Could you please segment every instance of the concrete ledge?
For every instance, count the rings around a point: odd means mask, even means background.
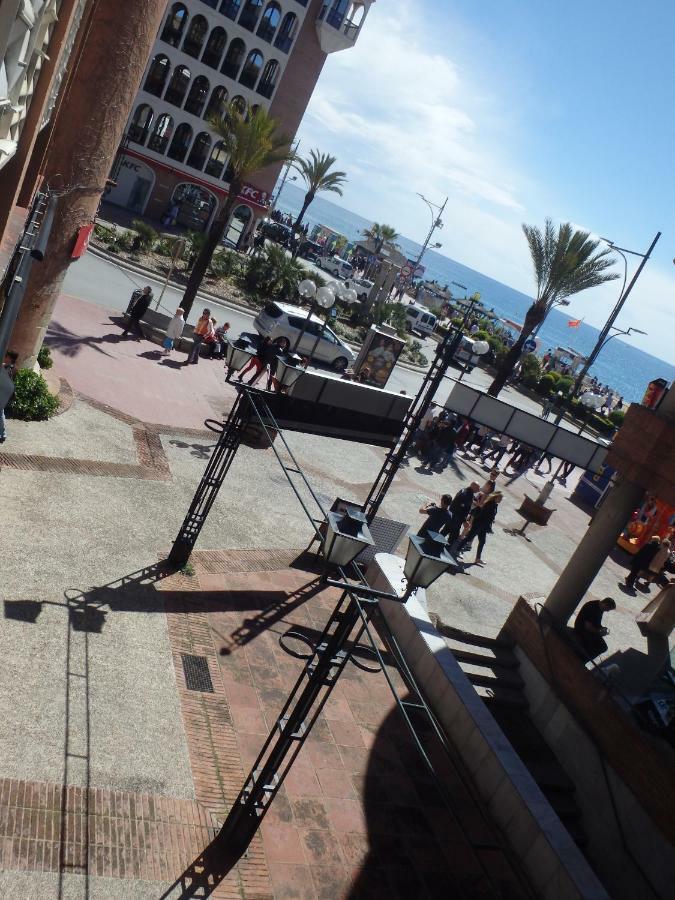
[[[383,616],[396,638],[418,684],[467,768],[472,774],[478,791],[524,867],[538,896],[552,900],[580,899],[607,900],[608,895],[528,771],[479,697],[442,638],[433,626],[423,605],[414,596],[404,604],[386,600],[379,601]],[[379,589],[397,589],[381,573],[383,564],[389,571],[392,557],[378,553],[368,572],[368,582]]]

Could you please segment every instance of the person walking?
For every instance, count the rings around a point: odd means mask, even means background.
[[[643,571],[647,570],[653,558],[659,549],[661,543],[661,539],[659,535],[653,535],[648,542],[643,545],[634,555],[631,560],[629,572],[625,579],[625,583],[627,587],[633,589],[635,586],[635,582]]]
[[[129,315],[138,299],[143,295],[149,294],[151,303],[154,296],[151,287],[147,285],[143,288],[138,288],[132,292],[125,314]]]
[[[180,339],[185,325],[184,312],[182,308],[178,308],[174,316],[169,323],[166,330],[166,336],[163,341],[163,356],[170,356],[174,346],[175,341]]]
[[[211,315],[211,311],[206,307],[194,328],[193,343],[189,354],[183,365],[198,364],[201,346],[206,336],[212,330]]]
[[[16,363],[19,355],[14,351],[8,351],[5,356],[3,362],[3,367],[5,372],[10,379],[14,381],[15,375]],[[4,405],[0,409],[0,444],[4,443],[6,439],[6,422]],[[10,400],[12,395],[10,393]]]
[[[452,524],[447,536],[450,543],[454,543],[459,537],[461,529],[470,513],[473,506],[476,494],[479,492],[479,484],[474,481],[469,486],[458,491],[452,500],[450,506],[450,510],[452,517]]]
[[[426,536],[430,531],[438,533],[442,535],[447,535],[453,529],[453,518],[450,508],[452,496],[448,494],[443,494],[440,500],[440,506],[433,502],[429,502],[420,508],[419,513],[427,516],[426,520],[417,533],[420,537]]]
[[[246,384],[252,385],[260,376],[273,355],[276,355],[276,347],[274,346],[270,337],[267,335],[259,346],[255,356],[240,370],[237,381],[242,382],[244,375],[252,369],[256,369],[254,373]]]
[[[492,533],[492,526],[496,517],[497,509],[503,498],[502,493],[497,491],[491,494],[474,510],[471,527],[457,549],[457,555],[461,554],[470,548],[474,538],[478,538],[477,552],[474,564],[483,565],[482,554],[488,533]]]
[[[128,319],[122,335],[126,337],[130,330],[135,332],[137,340],[145,339],[145,335],[140,325],[140,321],[147,311],[153,298],[153,294],[150,286],[145,286],[140,293],[134,292],[132,299],[128,308]],[[133,299],[137,293],[136,300]]]
[[[670,558],[671,550],[671,541],[668,539],[663,539],[660,544],[645,570],[638,575],[638,579],[643,578],[650,586],[661,572]]]

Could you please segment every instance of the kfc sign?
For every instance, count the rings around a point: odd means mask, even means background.
[[[247,200],[263,207],[267,207],[269,204],[269,196],[268,192],[259,189],[249,184],[243,186],[239,196],[240,199]]]

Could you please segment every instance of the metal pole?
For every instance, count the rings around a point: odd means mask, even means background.
[[[416,261],[415,262],[413,269],[412,277],[414,277],[417,268],[420,264],[426,250],[436,228],[440,227],[441,218],[448,201],[447,196],[439,211],[438,216],[432,213],[432,225]],[[428,204],[430,202],[425,200]]]
[[[269,212],[271,213],[275,208],[275,206],[285,185],[290,170],[295,160],[294,158],[301,141],[298,140],[292,150],[292,155],[285,168],[281,183],[277,192],[270,202]]]
[[[301,340],[305,333],[311,317],[314,311],[315,311],[316,303],[313,299],[306,318],[303,324],[303,326],[290,352],[295,354]]]

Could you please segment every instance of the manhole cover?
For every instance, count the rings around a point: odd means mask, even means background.
[[[214,689],[211,679],[206,657],[186,654],[181,654],[186,684],[188,690],[213,693]]]

